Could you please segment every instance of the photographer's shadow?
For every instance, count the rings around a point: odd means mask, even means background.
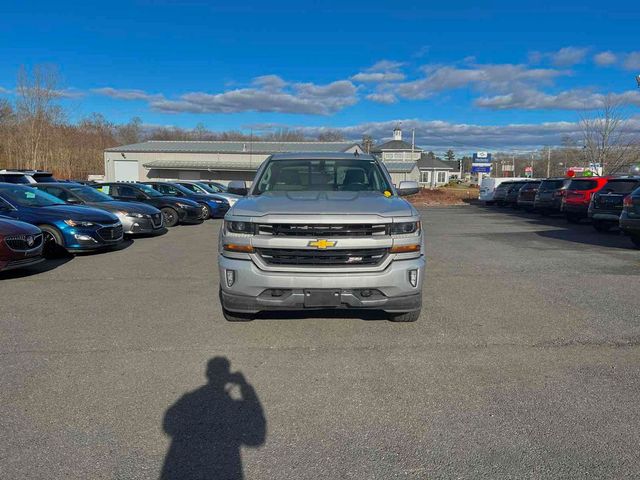
[[[198,389],[184,395],[166,411],[163,422],[163,429],[172,439],[164,464],[160,478],[164,480],[185,479],[230,480],[243,479],[243,473],[240,448],[244,446],[258,447],[264,443],[266,434],[266,421],[261,404],[252,386],[247,383],[240,372],[230,373],[230,363],[226,357],[214,357],[208,362],[206,374],[209,382]]]

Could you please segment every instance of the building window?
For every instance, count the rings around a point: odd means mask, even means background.
[[[430,183],[431,173],[430,171],[421,171],[420,174],[421,183],[429,184]]]
[[[442,184],[442,183],[446,183],[446,172],[444,171],[441,171],[437,172],[437,183]]]

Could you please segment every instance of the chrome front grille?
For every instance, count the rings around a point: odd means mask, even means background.
[[[374,266],[379,264],[383,261],[387,254],[387,248],[363,249],[334,249],[326,250],[304,249],[262,248],[258,248],[257,253],[267,264],[274,265],[301,265],[324,266],[353,266],[361,265]]]
[[[258,234],[278,236],[286,236],[309,237],[321,238],[342,237],[362,237],[382,235],[387,235],[387,224],[289,224],[276,223],[272,224],[258,224]]]
[[[22,234],[20,235],[13,235],[5,237],[5,243],[11,250],[16,251],[27,251],[39,248],[42,244],[43,240],[42,234]]]
[[[153,227],[158,228],[162,226],[162,214],[160,213],[156,214],[151,215],[151,219]]]

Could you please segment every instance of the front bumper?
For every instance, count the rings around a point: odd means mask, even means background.
[[[0,259],[0,271],[5,271],[17,269],[22,268],[26,268],[39,263],[45,259],[39,254],[28,257],[10,260],[4,260]]]
[[[231,311],[247,313],[254,313],[267,310],[305,310],[304,294],[306,289],[322,289],[339,291],[340,299],[339,308],[358,308],[382,310],[389,312],[403,312],[419,310],[421,306],[421,294],[425,262],[424,257],[393,261],[384,270],[369,272],[350,271],[345,273],[303,272],[296,271],[286,272],[265,271],[258,268],[252,261],[235,259],[219,256],[219,271],[221,283],[221,300],[224,308]],[[226,285],[226,270],[234,270],[235,280],[231,288]],[[409,270],[418,270],[418,280],[415,288],[409,282]],[[272,290],[282,290],[282,296],[272,296]],[[365,297],[361,294],[363,290],[372,290],[371,295]]]
[[[103,229],[109,229],[118,228],[121,224],[113,224],[101,225],[97,228],[81,227],[65,228],[62,232],[64,239],[64,248],[70,252],[83,252],[107,249],[118,245],[124,240],[122,229],[119,235],[112,239],[104,236],[99,232]]]
[[[198,224],[204,221],[202,209],[201,207],[191,207],[187,208],[178,208],[178,216],[180,223],[193,224]]]
[[[143,234],[151,234],[160,232],[164,230],[164,225],[161,216],[159,222],[155,223],[149,218],[119,217],[123,225],[124,234],[126,235]]]

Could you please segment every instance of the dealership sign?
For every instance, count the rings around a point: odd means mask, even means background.
[[[490,173],[491,171],[491,165],[486,163],[473,163],[472,165],[471,172],[474,173]]]
[[[491,153],[485,152],[477,152],[473,154],[473,162],[474,164],[479,163],[491,163],[492,160]]]

